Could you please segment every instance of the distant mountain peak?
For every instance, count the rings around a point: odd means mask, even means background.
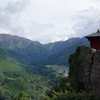
[[[32,41],[23,37],[20,37],[16,35],[12,35],[3,33],[1,34],[0,35],[0,40],[3,39],[1,40],[6,40],[6,41],[10,39],[20,40],[22,39],[25,40],[23,39],[27,40]]]

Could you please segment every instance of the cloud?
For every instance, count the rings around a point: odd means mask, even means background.
[[[7,28],[8,26],[8,28],[14,24],[15,24],[19,17],[19,15],[17,14],[12,14],[8,12],[4,9],[0,9],[0,27],[4,27]]]
[[[76,36],[78,36],[82,37],[86,35],[90,34],[97,31],[97,29],[100,29],[100,10],[96,9],[95,10],[92,6],[91,8],[81,11],[77,12],[75,16],[74,18],[73,16],[73,20],[75,24],[73,26],[74,31],[75,29]]]
[[[48,31],[50,29],[56,27],[51,23],[46,23],[46,24],[34,22],[35,21],[20,21],[20,16],[21,12],[25,10],[29,4],[30,2],[30,0],[15,0],[17,1],[12,1],[8,2],[7,6],[6,7],[1,9],[0,7],[0,32],[2,33],[6,33],[14,35],[18,35],[20,36],[29,38],[33,40],[37,40],[43,38],[43,36],[44,32]]]
[[[25,10],[30,3],[31,0],[16,0],[14,1],[9,1],[7,5],[6,10],[11,13],[17,13]]]
[[[33,40],[39,40],[37,39],[42,38],[41,35],[49,29],[56,27],[52,24],[42,24],[35,22],[19,22],[19,23],[15,25],[12,29],[12,33],[10,34],[16,34],[22,36],[27,37]]]
[[[29,4],[30,2],[30,0],[15,0],[13,1],[14,0],[8,2],[6,7],[4,8],[0,8],[0,27],[8,29],[10,28],[18,22],[20,17],[20,13],[19,15],[20,12],[25,10]]]
[[[96,31],[99,27],[100,26],[100,22],[99,18],[100,14],[98,9],[93,9],[98,6],[99,8],[99,2],[97,6],[97,2],[94,3],[94,0],[90,3],[90,0],[86,1],[88,0],[79,1],[81,0],[72,1],[74,0],[67,1],[69,0],[1,0],[0,3],[0,32],[5,32],[9,34],[16,35],[17,35],[28,38],[34,41],[39,41],[42,43],[54,42],[56,41],[65,40],[72,37],[76,36],[80,36],[81,37]],[[73,15],[72,22],[70,22],[71,15],[72,17]],[[6,3],[6,4],[2,6],[1,2]],[[93,7],[88,9],[86,9],[92,5]],[[77,11],[79,12],[77,12],[75,16],[75,13]],[[85,8],[86,10],[83,9]],[[72,26],[73,24],[73,28]]]
[[[64,25],[60,25],[63,23],[55,23],[57,24],[51,23],[41,23],[33,21],[24,21],[20,20],[21,14],[28,6],[30,2],[30,0],[14,0],[16,1],[12,1],[8,2],[7,6],[4,8],[0,9],[0,32],[3,33],[3,32],[6,33],[14,35],[19,35],[19,36],[28,38],[34,41],[40,41],[42,43],[54,42],[57,41],[64,40],[68,39],[67,34],[67,33],[62,30],[65,30],[63,26]]]

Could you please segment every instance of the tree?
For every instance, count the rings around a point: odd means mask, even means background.
[[[21,92],[18,97],[17,97],[12,100],[30,100],[30,96],[26,93],[25,92]]]

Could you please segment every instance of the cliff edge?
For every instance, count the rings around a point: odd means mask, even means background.
[[[69,60],[70,66],[69,71],[70,69],[69,76],[71,79],[73,76],[74,82],[78,83],[78,88],[82,89],[81,88],[81,87],[84,88],[86,89],[84,90],[90,91],[92,93],[100,93],[100,50],[97,50],[97,51],[94,49],[88,47],[83,46],[79,47],[78,47],[74,54],[70,55],[71,56]]]

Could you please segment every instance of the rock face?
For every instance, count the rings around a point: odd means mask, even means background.
[[[82,61],[79,67],[79,82],[85,83],[84,84],[86,90],[91,92],[92,93],[100,93],[100,50],[97,50],[97,51],[94,49],[87,47],[82,46],[82,48],[81,46],[79,52],[79,56],[82,60]]]

